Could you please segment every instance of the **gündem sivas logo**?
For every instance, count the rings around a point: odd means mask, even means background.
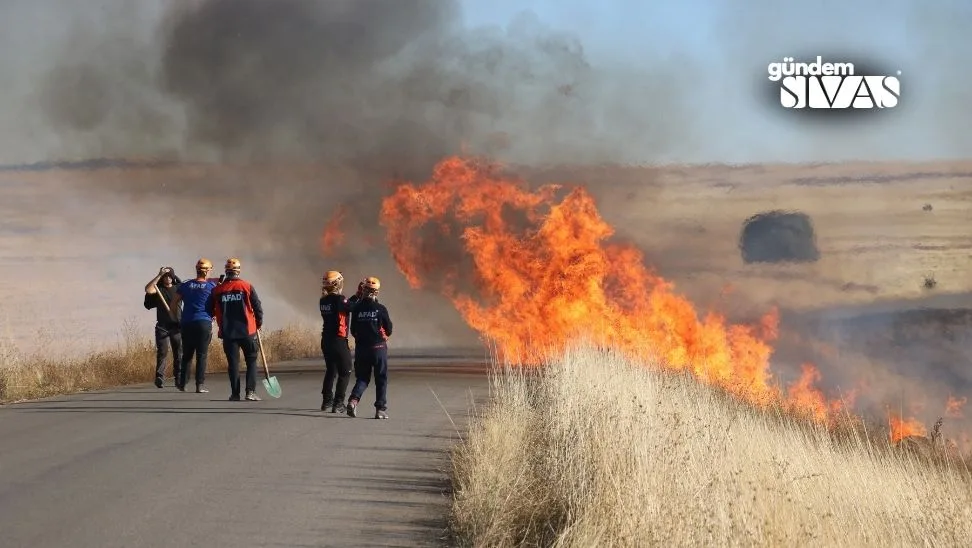
[[[780,105],[788,109],[889,109],[897,106],[900,98],[900,70],[894,75],[857,74],[853,62],[825,62],[821,56],[817,56],[815,61],[808,63],[795,61],[794,57],[784,57],[781,61],[768,64],[768,80],[780,83]]]

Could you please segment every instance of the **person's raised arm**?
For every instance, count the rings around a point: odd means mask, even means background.
[[[159,272],[151,281],[146,284],[145,289],[145,294],[153,294],[157,292],[157,285],[161,279],[163,275],[169,272],[169,268],[164,266],[160,268]]]
[[[207,298],[205,305],[205,309],[207,314],[211,317],[215,317],[215,311],[217,295],[217,291],[212,291]]]
[[[178,309],[178,307],[182,299],[182,290],[183,286],[181,283],[176,289],[176,290],[171,303],[169,303],[170,312]]]

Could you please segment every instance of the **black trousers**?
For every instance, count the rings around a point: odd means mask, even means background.
[[[182,365],[176,379],[177,387],[185,388],[192,360],[195,355],[196,359],[195,381],[197,385],[204,385],[207,367],[209,347],[212,341],[212,321],[198,321],[183,325],[181,329],[182,333],[183,350]]]
[[[344,402],[353,369],[353,359],[347,338],[322,338],[321,347],[326,369],[322,389],[322,393],[324,406]]]
[[[154,332],[155,336],[156,351],[156,371],[155,375],[156,379],[161,380],[165,379],[166,361],[171,347],[173,358],[173,375],[178,381],[178,373],[181,367],[182,353],[182,340],[180,331],[178,326],[166,327],[156,324]]]
[[[258,367],[257,362],[259,350],[256,335],[237,339],[224,339],[222,344],[228,362],[228,374],[232,396],[240,396],[240,350],[242,352],[246,366],[246,391],[255,393]]]

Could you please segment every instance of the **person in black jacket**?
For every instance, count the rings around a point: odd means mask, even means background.
[[[380,280],[375,277],[369,277],[364,280],[362,298],[353,308],[350,330],[355,340],[354,366],[356,382],[346,406],[347,414],[351,417],[357,417],[356,408],[374,373],[376,391],[375,410],[375,419],[387,419],[387,371],[388,367],[387,354],[387,340],[392,334],[393,325],[386,307],[377,301],[380,288]]]
[[[343,296],[344,278],[340,272],[331,270],[325,273],[322,280],[322,295],[319,301],[319,307],[322,319],[321,349],[325,363],[325,373],[322,389],[322,401],[321,410],[325,411],[330,408],[331,413],[346,412],[344,402],[353,366],[353,360],[348,340],[350,313],[351,307],[347,298]]]
[[[162,267],[154,278],[146,284],[143,306],[148,310],[155,308],[157,319],[154,330],[156,349],[156,360],[155,385],[159,388],[163,388],[166,366],[165,362],[171,348],[173,359],[173,377],[179,380],[182,355],[182,344],[180,327],[181,315],[181,306],[170,307],[176,294],[177,285],[182,282],[171,267]]]

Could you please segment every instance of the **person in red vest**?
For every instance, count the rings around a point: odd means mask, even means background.
[[[249,401],[260,401],[256,394],[257,362],[259,349],[256,337],[258,331],[263,326],[263,313],[262,304],[256,290],[251,283],[241,278],[241,261],[236,258],[229,258],[225,264],[225,280],[214,288],[207,303],[207,311],[214,316],[218,326],[218,338],[222,340],[222,344],[228,363],[228,373],[231,390],[230,401],[240,401],[240,364],[239,357],[241,349],[247,367],[246,376],[245,399]]]

